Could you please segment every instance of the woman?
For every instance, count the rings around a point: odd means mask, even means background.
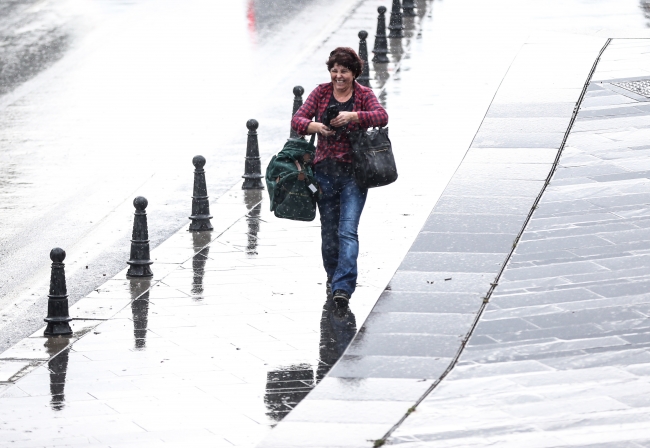
[[[338,310],[345,310],[356,287],[357,273],[357,260],[359,249],[357,229],[368,191],[356,185],[352,166],[351,147],[346,131],[385,126],[388,122],[388,116],[371,89],[362,86],[354,80],[362,73],[363,62],[352,48],[340,47],[332,51],[326,63],[331,77],[331,82],[317,86],[294,116],[291,123],[293,130],[302,135],[318,133],[319,137],[314,161],[315,175],[321,189],[321,197],[318,204],[321,220],[322,254],[324,267],[327,274],[327,294],[332,294]],[[321,122],[329,106],[336,106],[339,115],[331,121],[329,127]]]

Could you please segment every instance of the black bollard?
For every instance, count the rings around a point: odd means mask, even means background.
[[[69,318],[68,299],[64,267],[64,261],[66,254],[64,250],[60,248],[53,248],[50,253],[50,257],[52,261],[51,272],[50,290],[48,297],[48,316],[44,319],[47,324],[44,334],[46,336],[59,336],[70,335],[73,333],[69,323],[73,319]]]
[[[372,61],[378,63],[388,63],[389,59],[387,55],[388,51],[388,48],[386,32],[386,21],[385,14],[387,10],[385,6],[381,6],[377,9],[379,14],[378,19],[377,30],[375,38],[375,42],[373,51],[374,55]]]
[[[404,16],[413,17],[417,16],[416,12],[414,10],[416,6],[415,5],[414,0],[403,0],[402,6],[403,8],[403,12]]]
[[[390,31],[388,38],[404,38],[404,33],[403,18],[401,10],[401,4],[400,0],[393,0],[392,8],[391,13],[390,20],[388,28]]]
[[[134,199],[133,204],[136,209],[134,216],[134,222],[132,235],[130,260],[127,262],[130,266],[127,272],[127,278],[143,278],[154,277],[150,267],[153,263],[150,259],[150,252],[148,234],[147,218],[145,210],[148,204],[148,200],[140,195]]]
[[[213,230],[210,220],[212,217],[210,214],[205,175],[204,167],[207,160],[203,156],[197,155],[192,160],[193,165],[195,166],[192,202],[192,216],[188,217],[192,221],[189,227],[189,231],[206,231]]]
[[[293,107],[292,118],[303,104],[303,100],[302,96],[304,93],[304,88],[301,86],[295,86],[293,89],[294,96]],[[304,139],[305,137],[298,134],[291,127],[290,134],[290,138],[295,139]]]
[[[245,178],[241,189],[264,189],[262,182],[261,163],[259,153],[259,147],[257,134],[257,130],[259,123],[254,118],[247,121],[246,125],[249,130],[247,143],[245,163],[245,174],[241,177]]]
[[[362,74],[357,78],[357,82],[361,85],[366,87],[370,87],[369,67],[368,60],[368,52],[366,40],[368,34],[364,29],[357,34],[360,39],[359,46],[359,56],[363,61],[363,67]]]

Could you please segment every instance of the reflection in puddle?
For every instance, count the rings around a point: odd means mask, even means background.
[[[410,38],[414,37],[416,28],[416,17],[414,16],[405,16],[403,19],[403,23],[405,28],[404,33],[405,31],[405,38]]]
[[[203,286],[203,280],[205,273],[205,268],[208,258],[210,247],[207,245],[211,242],[212,236],[212,232],[206,231],[200,232],[192,232],[193,246],[195,253],[192,260],[192,265],[193,273],[191,290],[194,300],[199,301],[203,299],[202,295],[204,291]]]
[[[64,394],[66,375],[69,359],[69,349],[66,349],[71,339],[64,337],[49,337],[45,343],[46,352],[51,356],[57,353],[59,354],[48,361],[48,368],[50,372],[50,386],[51,400],[50,405],[52,410],[59,411],[65,408],[65,396]]]
[[[337,310],[334,302],[332,298],[328,298],[323,308],[320,325],[320,337],[319,364],[317,370],[317,383],[328,373],[331,368],[342,355],[352,340],[357,331],[355,316],[349,308],[343,312]]]
[[[650,0],[640,0],[640,7],[643,12],[644,16],[646,19],[650,19]],[[645,25],[649,27],[650,27],[650,23],[649,23]]]
[[[304,398],[315,385],[313,367],[309,364],[305,363],[286,367],[281,369],[268,372],[267,377],[266,391],[264,401],[268,411],[266,415],[274,421],[280,421]]]
[[[383,89],[383,88],[390,76],[388,69],[388,63],[373,63],[373,68],[375,75],[375,83],[373,83],[376,89]],[[384,103],[381,105],[385,107]],[[378,99],[381,101],[381,98]],[[384,91],[381,92],[384,93]]]
[[[244,197],[245,204],[248,210],[246,217],[248,227],[247,232],[247,240],[246,253],[250,256],[254,256],[258,254],[257,250],[258,244],[258,233],[260,229],[260,221],[263,190],[246,190]]]
[[[416,0],[416,13],[418,17],[420,20],[426,16],[428,5],[430,0]]]
[[[356,333],[356,319],[350,308],[343,312],[337,310],[331,297],[326,300],[323,308],[320,325],[319,361],[317,366],[315,376],[313,366],[306,363],[294,365],[271,371],[267,373],[266,391],[264,400],[268,410],[267,415],[274,421],[280,421],[290,412],[329,371],[342,355]]]
[[[64,394],[66,375],[69,359],[69,349],[66,349],[48,362],[48,367],[50,371],[50,386],[51,400],[50,404],[52,409],[56,411],[62,410],[65,406],[65,396]]]
[[[146,348],[146,335],[148,323],[149,297],[149,291],[138,298],[132,301],[131,308],[132,306],[132,311],[134,327],[135,348],[139,350]]]
[[[151,282],[148,280],[131,280],[131,286],[130,284],[132,303],[131,301],[132,317],[134,328],[134,345],[136,350],[142,350],[146,348],[146,336],[148,325],[149,299],[149,289]],[[146,291],[143,295],[142,293],[146,288]]]
[[[397,65],[401,60],[404,53],[404,48],[402,44],[402,39],[394,38],[389,38],[389,53],[392,57],[392,62]]]

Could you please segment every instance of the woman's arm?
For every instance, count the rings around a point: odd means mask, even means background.
[[[386,126],[388,123],[388,115],[386,111],[379,103],[373,91],[369,89],[364,89],[364,110],[356,112],[358,116],[358,121],[361,128],[380,127]]]
[[[312,119],[316,114],[318,104],[318,100],[320,97],[320,87],[318,87],[312,91],[303,105],[298,110],[293,117],[291,121],[291,126],[294,131],[301,135],[311,134],[316,131],[309,132],[309,128],[313,122]]]
[[[291,124],[292,129],[301,135],[305,135],[318,133],[324,136],[330,136],[336,134],[331,129],[319,122],[312,121],[312,119],[316,114],[318,107],[318,102],[321,96],[322,87],[320,86],[311,92],[304,104],[301,106],[292,119]]]
[[[311,134],[318,133],[324,136],[328,137],[334,135],[336,132],[330,129],[330,128],[319,122],[310,122],[307,128],[306,134]]]

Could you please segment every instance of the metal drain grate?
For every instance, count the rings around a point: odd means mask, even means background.
[[[622,82],[611,82],[612,85],[625,89],[648,98],[650,98],[650,79],[645,80]]]

